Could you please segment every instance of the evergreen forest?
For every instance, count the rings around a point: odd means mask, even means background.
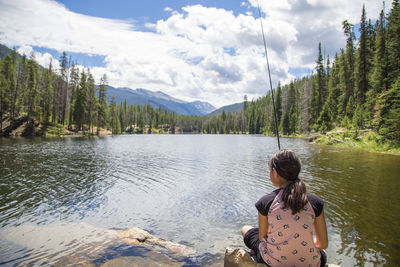
[[[276,130],[272,103],[274,99],[279,132],[287,136],[317,132],[325,133],[337,127],[355,131],[367,129],[374,131],[385,140],[400,142],[400,7],[399,0],[394,0],[388,14],[382,9],[378,21],[369,20],[363,6],[358,31],[354,32],[355,27],[349,21],[343,21],[342,26],[346,41],[346,46],[332,56],[323,56],[321,43],[317,44],[318,54],[315,65],[315,70],[311,75],[295,80],[284,86],[278,85],[273,94],[268,93],[263,97],[249,102],[245,95],[243,109],[238,112],[228,112],[213,116],[183,116],[147,105],[127,105],[126,101],[118,104],[112,96],[108,101],[107,90],[107,78],[105,74],[97,84],[89,69],[79,70],[65,52],[60,57],[60,68],[55,70],[51,64],[45,67],[39,66],[33,55],[29,57],[19,55],[15,50],[0,60],[0,135],[9,135],[11,130],[25,124],[23,135],[44,134],[51,129],[66,129],[87,134],[98,134],[101,129],[109,129],[113,134],[126,133],[241,133],[274,135]]]

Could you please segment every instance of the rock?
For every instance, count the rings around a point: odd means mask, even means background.
[[[121,238],[127,243],[132,245],[144,242],[148,239],[153,238],[155,237],[146,231],[143,230],[135,227],[136,228],[133,228],[125,230],[115,230],[119,237]]]
[[[156,237],[145,231],[141,229],[137,228],[133,228],[125,230],[115,230],[118,236],[126,243],[130,245],[135,245],[139,243],[159,246],[168,250],[181,256],[188,257],[195,254],[195,250],[183,245],[164,240],[164,239]]]
[[[317,136],[311,136],[313,137],[309,137],[308,140],[310,142],[314,142],[317,138]]]
[[[224,267],[266,267],[267,265],[262,263],[258,263],[251,257],[249,253],[244,250],[240,248],[237,248],[227,247],[225,252],[224,263]],[[339,265],[331,264],[326,264],[325,267],[340,267]]]
[[[106,262],[100,267],[144,267],[142,266],[151,267],[179,267],[183,266],[186,262],[179,262],[168,257],[164,255],[159,256],[155,259],[139,257],[140,256],[132,256],[116,258]]]
[[[244,250],[240,248],[237,248],[227,247],[225,252],[224,263],[224,267],[257,267],[266,266],[266,264],[256,263],[249,253]]]
[[[91,262],[95,259],[99,259],[106,255],[113,255],[114,251],[109,249],[123,245],[130,245],[138,249],[145,248],[151,252],[142,259],[136,258],[135,261],[152,260],[152,264],[140,264],[136,266],[182,266],[181,262],[175,262],[171,259],[172,264],[155,265],[158,259],[163,259],[163,256],[152,257],[159,254],[166,256],[172,254],[174,259],[180,260],[195,254],[194,250],[186,246],[168,241],[154,236],[144,230],[137,228],[133,228],[125,230],[113,230],[96,227],[82,222],[80,223],[65,223],[42,226],[26,225],[19,226],[5,230],[0,231],[1,238],[6,241],[31,251],[30,257],[34,258],[34,263],[38,265],[43,262],[50,265],[57,266],[64,266],[69,265],[90,267],[94,266]],[[128,259],[122,259],[121,264],[126,261]],[[134,260],[130,258],[129,261]]]
[[[183,245],[171,242],[172,241],[166,241],[162,239],[158,238],[154,239],[150,239],[150,242],[152,242],[156,245],[163,247],[171,251],[172,252],[182,256],[187,257],[191,256],[195,254],[195,250],[192,249]]]

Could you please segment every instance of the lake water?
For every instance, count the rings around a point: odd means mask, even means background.
[[[192,247],[197,252],[186,265],[221,265],[226,246],[243,246],[240,231],[241,227],[246,224],[257,225],[257,211],[253,205],[260,197],[274,189],[268,178],[267,160],[277,149],[276,140],[271,137],[234,135],[123,135],[98,138],[33,139],[0,139],[0,265],[23,265],[36,264],[55,265],[70,255],[78,263],[83,250],[81,244],[89,240],[94,242],[97,248],[108,247],[107,239],[93,229],[128,229],[134,227],[145,229],[156,236]],[[302,139],[281,139],[282,147],[294,150],[300,157],[303,165],[301,175],[308,189],[324,199],[329,238],[328,262],[345,266],[400,266],[400,156],[372,153],[310,144]],[[90,258],[92,263],[97,265],[107,259],[123,255],[140,255],[125,246],[109,248],[107,254]]]

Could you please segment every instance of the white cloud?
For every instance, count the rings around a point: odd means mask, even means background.
[[[175,97],[187,100],[203,100],[218,106],[242,101],[244,93],[251,99],[265,94],[268,88],[259,20],[252,16],[251,6],[256,7],[256,0],[241,3],[241,7],[246,5],[248,13],[236,15],[224,9],[210,8],[199,5],[187,6],[178,11],[167,7],[163,10],[172,13],[168,19],[144,25],[153,32],[141,32],[132,22],[92,17],[72,12],[59,3],[49,0],[0,0],[0,42],[9,46],[18,46],[27,51],[33,46],[43,47],[63,51],[105,56],[105,66],[92,68],[91,72],[98,81],[104,73],[108,76],[110,85],[163,91]],[[332,54],[344,46],[344,36],[341,29],[341,21],[347,19],[356,24],[361,16],[362,1],[284,0],[260,1],[261,8],[267,15],[263,20],[268,46],[273,81],[284,83],[293,78],[289,73],[289,68],[314,67],[318,42],[322,41],[328,53]],[[367,13],[369,17],[377,17],[381,6],[373,1],[366,1]],[[51,55],[35,53],[36,59],[47,66]]]
[[[342,28],[342,21],[347,20],[354,24],[359,23],[364,2],[368,18],[377,19],[382,6],[382,2],[374,0],[337,0],[333,1],[319,0],[259,0],[262,11],[266,14],[268,23],[273,27],[282,28],[277,25],[280,23],[290,25],[294,30],[296,41],[291,43],[287,50],[289,56],[288,61],[290,66],[296,68],[306,67],[313,68],[316,56],[318,44],[320,41],[326,49],[326,53],[332,56],[342,48],[345,44],[345,40]],[[253,7],[257,7],[257,0],[248,0]],[[274,37],[269,38],[274,40]]]
[[[165,7],[164,10],[164,11],[169,12],[173,11],[173,9],[169,7]]]
[[[60,67],[59,63],[57,59],[54,59],[52,55],[48,53],[42,53],[35,51],[32,47],[27,45],[23,45],[17,49],[17,52],[22,55],[24,55],[28,58],[29,58],[33,55],[38,64],[45,67],[49,67],[50,62],[51,62],[53,71],[58,72],[58,71]]]

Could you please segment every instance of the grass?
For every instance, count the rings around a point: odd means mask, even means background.
[[[44,134],[48,137],[54,137],[58,136],[65,135],[67,132],[62,125],[58,125],[54,124],[55,125],[51,125],[46,128],[46,133]]]
[[[385,140],[382,136],[377,133],[373,131],[367,131],[363,132],[357,131],[351,131],[340,129],[334,129],[337,130],[326,134],[321,134],[317,135],[314,141],[317,143],[337,146],[338,147],[345,147],[361,149],[366,151],[375,152],[382,152],[396,154],[400,154],[400,144],[392,141]]]

